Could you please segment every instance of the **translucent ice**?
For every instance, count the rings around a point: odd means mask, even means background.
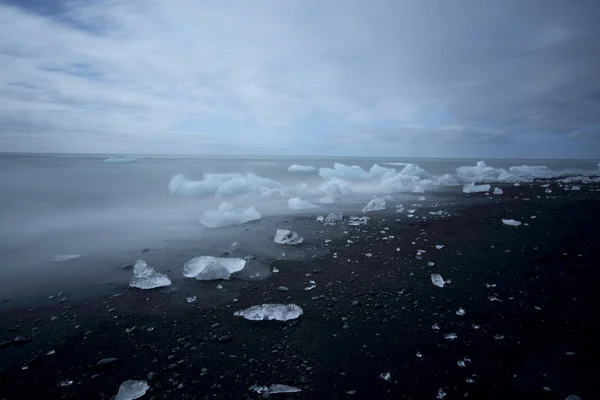
[[[301,389],[295,387],[282,384],[273,384],[270,386],[264,386],[254,385],[249,388],[249,390],[262,394],[266,399],[272,394],[289,393],[294,393],[301,392]]]
[[[317,168],[313,166],[308,166],[292,164],[288,169],[289,172],[300,173],[307,173],[316,172]]]
[[[439,274],[432,274],[431,277],[431,281],[434,285],[438,287],[443,288],[445,284],[445,282],[441,275]]]
[[[248,320],[259,321],[271,320],[284,321],[296,319],[303,314],[303,309],[294,304],[264,304],[260,305],[256,305],[244,310],[235,311],[234,316],[240,316]]]
[[[370,173],[364,170],[358,166],[349,166],[336,162],[333,169],[329,168],[319,168],[319,175],[325,179],[337,178],[342,179],[348,181],[363,181],[372,179],[373,177]]]
[[[246,209],[242,208],[236,207],[229,203],[222,202],[217,211],[208,211],[204,212],[200,219],[202,224],[210,228],[218,228],[244,224],[247,222],[260,219],[261,215],[253,206]]]
[[[325,219],[326,221],[331,222],[342,221],[343,219],[343,214],[341,213],[330,213]]]
[[[369,212],[385,210],[386,206],[386,201],[382,198],[375,198],[370,201],[362,210],[364,212]]]
[[[274,239],[273,239],[275,243],[287,245],[295,245],[299,244],[303,242],[304,238],[300,237],[296,232],[289,231],[291,230],[278,229],[276,232]]]
[[[243,195],[251,193],[265,194],[270,195],[273,191],[277,191],[283,189],[281,183],[252,174],[227,173],[225,174],[205,174],[203,181],[192,181],[180,174],[173,176],[169,184],[169,190],[171,194],[186,195],[215,195],[219,197],[223,197]]]
[[[521,222],[517,221],[513,219],[502,219],[503,224],[511,226],[517,226],[521,225]]]
[[[317,208],[318,206],[311,203],[307,201],[303,200],[298,197],[293,197],[288,200],[288,205],[290,209],[299,210]]]
[[[390,168],[382,167],[377,164],[374,164],[371,168],[369,172],[372,176],[377,177],[381,179],[385,179],[389,178],[393,176],[397,173],[396,169]]]
[[[223,258],[208,256],[201,256],[188,261],[184,265],[183,275],[186,277],[195,278],[198,280],[208,280],[229,279],[232,273],[241,271],[246,266],[246,260],[238,258]]]
[[[114,400],[132,400],[137,399],[143,396],[149,388],[149,386],[146,381],[128,380],[122,383]]]
[[[500,188],[496,187],[495,189],[494,187],[493,194],[495,195],[499,195],[503,194],[503,190]]]
[[[319,191],[325,195],[321,200],[321,203],[328,204],[332,203],[350,193],[350,182],[334,177],[333,177],[319,187]]]
[[[171,285],[171,280],[166,275],[156,272],[153,268],[148,266],[144,260],[137,260],[133,269],[133,276],[128,286],[140,289],[152,289]]]
[[[402,170],[395,175],[387,177],[382,177],[381,186],[385,193],[409,192],[420,193],[424,192],[425,188],[430,185],[434,184],[432,175],[428,173],[423,169],[413,164],[407,164]]]
[[[349,219],[348,225],[353,226],[367,225],[369,218],[370,217],[362,216],[364,217],[351,216]]]
[[[463,193],[477,193],[488,192],[490,189],[490,184],[476,185],[473,183],[469,183],[471,184],[465,184],[463,187]]]

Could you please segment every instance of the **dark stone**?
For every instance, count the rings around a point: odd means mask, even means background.
[[[218,342],[223,343],[228,342],[232,340],[232,337],[229,335],[224,335],[218,338]]]
[[[104,358],[97,362],[96,366],[99,367],[107,367],[115,365],[119,360],[118,358],[114,357],[110,357],[108,358]]]

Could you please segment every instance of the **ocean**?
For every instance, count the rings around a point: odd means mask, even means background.
[[[106,157],[62,155],[1,155],[0,161],[0,272],[3,278],[0,283],[0,297],[23,297],[42,290],[46,293],[67,286],[106,282],[126,282],[129,276],[115,274],[115,268],[124,263],[133,263],[143,249],[173,249],[183,242],[189,247],[224,250],[228,242],[228,229],[212,229],[202,225],[200,217],[204,212],[217,209],[223,200],[244,208],[254,206],[264,219],[302,214],[317,215],[336,211],[357,212],[374,196],[386,195],[398,201],[416,201],[418,197],[435,195],[438,201],[458,201],[448,195],[461,192],[452,185],[426,183],[448,174],[455,177],[459,166],[476,166],[477,159],[339,158],[257,157],[143,157],[115,161],[136,161],[132,162],[105,162]],[[369,171],[374,164],[395,170],[390,177],[410,163],[421,168],[426,172],[413,171],[389,189],[382,190],[381,176],[354,180],[348,188],[335,186],[329,200],[322,200],[328,195],[320,190],[327,181],[316,172],[294,173],[287,171],[291,164],[331,169],[336,162]],[[570,175],[598,172],[595,160],[520,160],[498,159],[487,161],[496,171],[520,165],[543,165],[553,171],[571,171]],[[216,177],[217,185],[223,185],[224,180],[231,183],[224,195],[214,195],[214,186],[207,192],[194,189],[194,182],[202,181],[206,175]],[[304,211],[290,209],[287,200],[295,196],[320,207]],[[187,180],[183,186],[169,190],[170,179],[181,173]],[[56,263],[54,256],[72,254],[82,256],[76,260]],[[334,177],[347,178],[347,171],[330,170]],[[269,191],[262,191],[265,181]],[[230,229],[242,229],[241,225]],[[220,174],[242,174],[232,176]]]

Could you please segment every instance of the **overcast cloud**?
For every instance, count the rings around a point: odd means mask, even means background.
[[[41,152],[361,155],[495,157],[600,157],[600,1],[594,0],[560,1],[556,0],[448,1],[358,0],[212,1],[189,0],[157,1],[82,0],[70,1],[0,0],[0,151]]]

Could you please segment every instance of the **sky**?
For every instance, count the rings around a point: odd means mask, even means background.
[[[0,152],[102,153],[119,154],[328,155],[426,157],[600,158],[600,0],[458,0],[452,1],[414,0],[218,0],[0,0]]]

